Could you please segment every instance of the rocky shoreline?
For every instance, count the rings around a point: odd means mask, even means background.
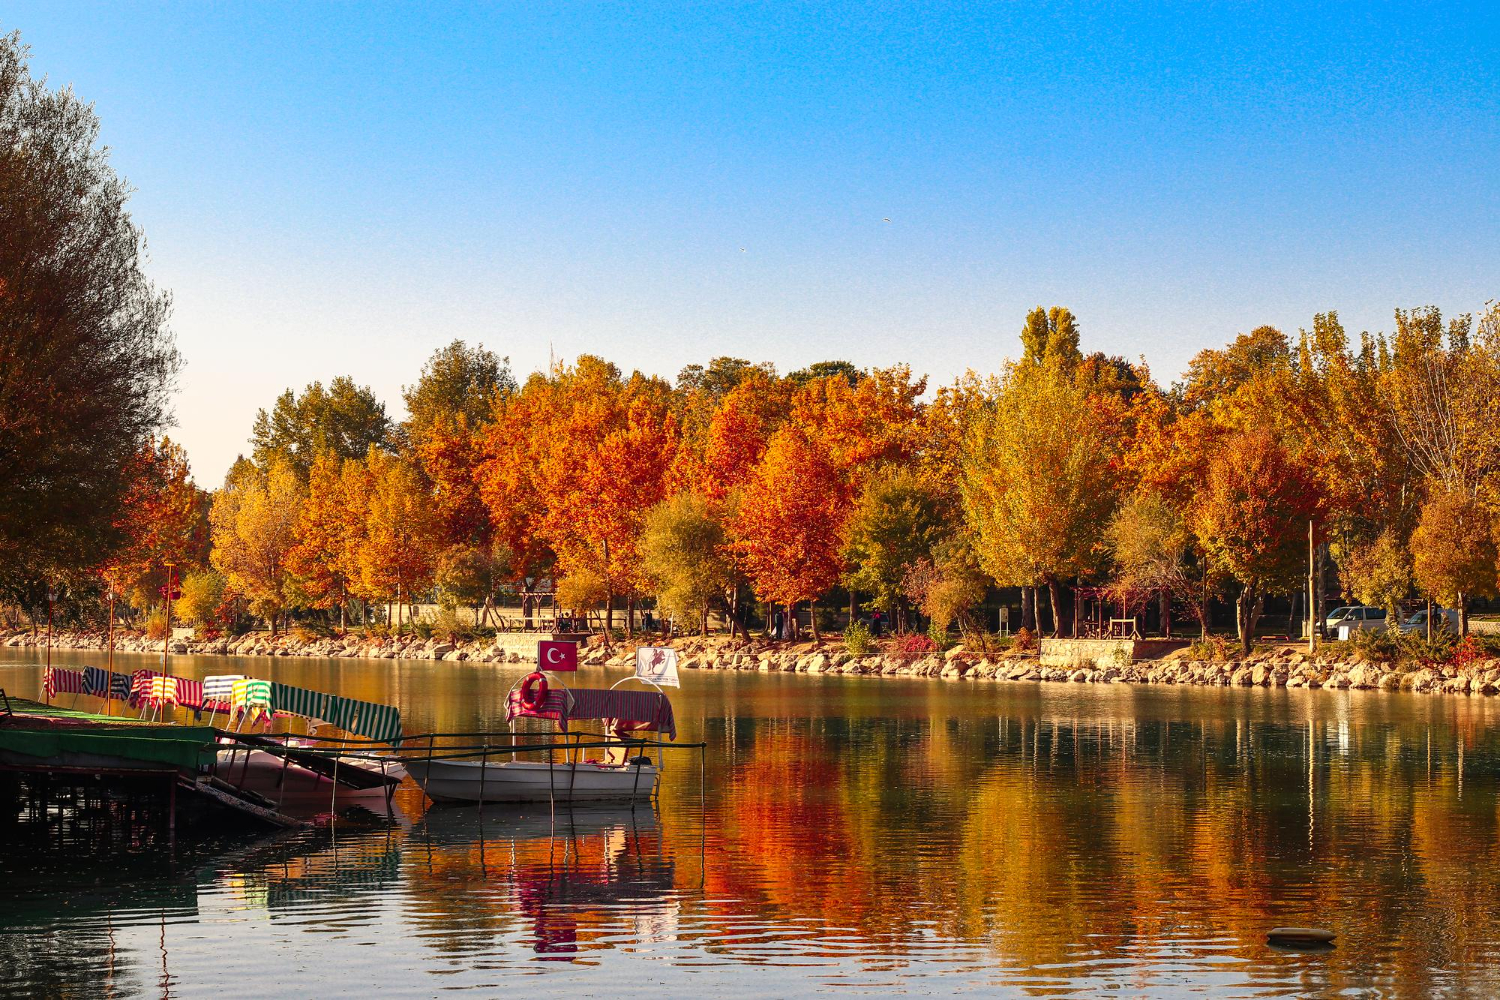
[[[1127,663],[1056,666],[1044,665],[1036,653],[979,654],[959,648],[920,656],[879,653],[854,658],[837,642],[774,643],[715,639],[675,639],[681,669],[724,670],[862,676],[924,677],[985,682],[1121,683],[1200,686],[1353,689],[1480,695],[1500,695],[1500,660],[1484,659],[1462,667],[1436,664],[1407,668],[1392,663],[1309,658],[1301,648],[1282,646],[1228,661],[1194,660],[1179,652],[1159,659]],[[535,661],[486,638],[464,643],[414,637],[374,638],[353,635],[302,639],[290,634],[251,633],[243,637],[208,640],[174,639],[170,647],[173,655],[279,656],[386,659],[521,664]],[[582,651],[583,665],[628,666],[633,662],[633,644],[618,644],[608,650],[594,640]],[[53,649],[103,651],[108,643],[103,632],[55,632]],[[116,631],[115,650],[127,653],[158,654],[164,642],[136,633]],[[23,630],[2,635],[0,645],[13,648],[44,647],[46,633]]]

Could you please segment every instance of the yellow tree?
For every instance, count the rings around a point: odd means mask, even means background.
[[[304,489],[290,461],[273,453],[264,471],[242,458],[230,472],[223,487],[215,495],[210,514],[213,565],[224,574],[233,590],[247,600],[251,612],[266,619],[274,635],[280,615],[290,606],[292,591],[289,585],[288,556],[296,541],[296,531],[304,499]]]
[[[1493,596],[1496,590],[1496,565],[1497,547],[1491,520],[1476,500],[1461,490],[1445,489],[1439,484],[1432,489],[1411,540],[1415,578],[1423,592],[1443,604],[1459,610],[1461,635],[1468,634],[1467,604],[1469,596]]]
[[[962,490],[964,509],[976,536],[976,547],[982,567],[1001,585],[1046,586],[1051,600],[1054,636],[1063,634],[1061,591],[1064,582],[1097,570],[1106,552],[1104,530],[1116,503],[1119,474],[1115,462],[1119,448],[1114,429],[1061,362],[1014,365],[1002,381],[988,410],[977,418],[971,430],[963,466]]]
[[[360,506],[364,491],[358,488],[352,496],[347,486],[360,484],[362,473],[358,460],[340,458],[331,452],[324,452],[314,460],[309,475],[306,498],[296,527],[295,540],[287,559],[291,586],[306,606],[327,609],[338,608],[340,628],[345,627],[351,578],[358,571],[351,559],[351,542],[362,533],[363,512]],[[346,466],[353,466],[346,476]]]
[[[365,462],[367,473],[363,531],[357,555],[362,590],[374,599],[395,600],[397,604],[396,627],[401,626],[401,606],[413,592],[430,584],[434,565],[436,522],[431,498],[421,473],[405,459],[371,448]]]

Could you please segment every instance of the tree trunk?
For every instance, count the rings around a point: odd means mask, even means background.
[[[605,619],[604,626],[607,635],[612,633],[613,625],[613,592],[607,592],[606,599]]]
[[[1458,594],[1458,605],[1457,609],[1459,613],[1460,625],[1459,630],[1461,638],[1466,638],[1469,633],[1469,622],[1467,606],[1468,600],[1468,594],[1460,590]]]
[[[1035,593],[1035,588],[1028,585],[1021,587],[1021,616],[1020,627],[1036,635],[1037,629]]]
[[[1246,584],[1237,602],[1237,614],[1240,636],[1241,653],[1245,655],[1251,654],[1255,630],[1258,620],[1261,604],[1261,599],[1256,585]]]
[[[1159,595],[1159,615],[1161,628],[1165,638],[1171,639],[1171,607],[1170,592],[1163,590]]]
[[[635,596],[632,594],[627,597],[626,606],[626,636],[627,640],[633,639],[634,631],[633,633],[635,610]]]
[[[856,595],[851,587],[848,592],[848,624],[852,625],[857,619],[858,609]]]
[[[1052,620],[1052,637],[1061,638],[1063,634],[1061,603],[1061,588],[1059,582],[1054,578],[1050,577],[1046,580]]]
[[[817,617],[817,607],[815,601],[809,601],[810,619],[810,625],[814,641],[819,641],[821,639]]]
[[[1313,610],[1315,625],[1320,641],[1325,641],[1329,638],[1326,622],[1326,564],[1327,542],[1317,546],[1315,560],[1315,606]]]

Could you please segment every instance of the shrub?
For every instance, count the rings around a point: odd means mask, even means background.
[[[894,651],[897,655],[914,657],[926,655],[937,651],[938,646],[929,636],[919,633],[908,633],[898,637],[894,643]]]
[[[159,608],[152,611],[146,620],[145,627],[147,638],[151,640],[161,640],[167,637],[168,629],[165,611]]]
[[[1023,627],[1015,633],[1010,647],[1019,652],[1035,652],[1038,648],[1038,641],[1036,635],[1029,629]]]
[[[851,657],[862,657],[868,655],[873,645],[872,635],[868,625],[859,621],[854,621],[844,630],[843,637],[845,650]]]
[[[1450,662],[1455,666],[1461,668],[1467,668],[1485,657],[1486,652],[1480,645],[1475,636],[1469,635],[1455,645],[1451,653]]]
[[[315,629],[303,623],[297,623],[290,630],[292,636],[298,643],[307,644],[313,642],[319,638],[319,632]]]
[[[211,624],[205,625],[201,624],[194,627],[194,638],[196,641],[205,642],[216,640],[222,636],[222,630],[216,625]]]
[[[1229,660],[1235,648],[1226,636],[1214,634],[1199,639],[1190,644],[1188,648],[1190,657],[1197,660],[1222,661]]]
[[[432,621],[424,617],[415,621],[413,627],[418,638],[424,640],[430,640],[434,633],[434,625]]]
[[[941,625],[934,619],[929,625],[926,633],[938,649],[947,649],[952,647],[955,643],[949,636],[947,624]]]
[[[1016,636],[1002,636],[996,633],[991,633],[980,630],[973,630],[964,632],[962,640],[967,651],[974,653],[987,654],[1003,652],[1013,647],[1016,640]]]

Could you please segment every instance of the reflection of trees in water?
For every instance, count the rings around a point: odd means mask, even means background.
[[[710,907],[733,924],[767,919],[806,920],[825,928],[853,928],[870,941],[917,944],[936,926],[952,938],[989,941],[997,956],[1026,968],[1059,963],[1064,977],[1081,941],[1102,951],[1132,952],[1154,941],[1220,938],[1201,947],[1265,962],[1256,972],[1275,979],[1296,964],[1264,952],[1264,931],[1275,924],[1316,922],[1338,928],[1343,947],[1318,966],[1332,990],[1391,976],[1403,992],[1427,992],[1446,968],[1482,966],[1500,928],[1492,902],[1500,882],[1495,872],[1500,734],[1462,718],[1362,718],[1332,698],[1285,705],[1250,719],[1205,698],[1203,718],[1144,718],[1038,712],[998,718],[741,719],[727,729],[735,756],[712,767],[706,884]],[[673,840],[679,818],[674,809],[667,827]],[[721,947],[736,947],[731,930]]]

